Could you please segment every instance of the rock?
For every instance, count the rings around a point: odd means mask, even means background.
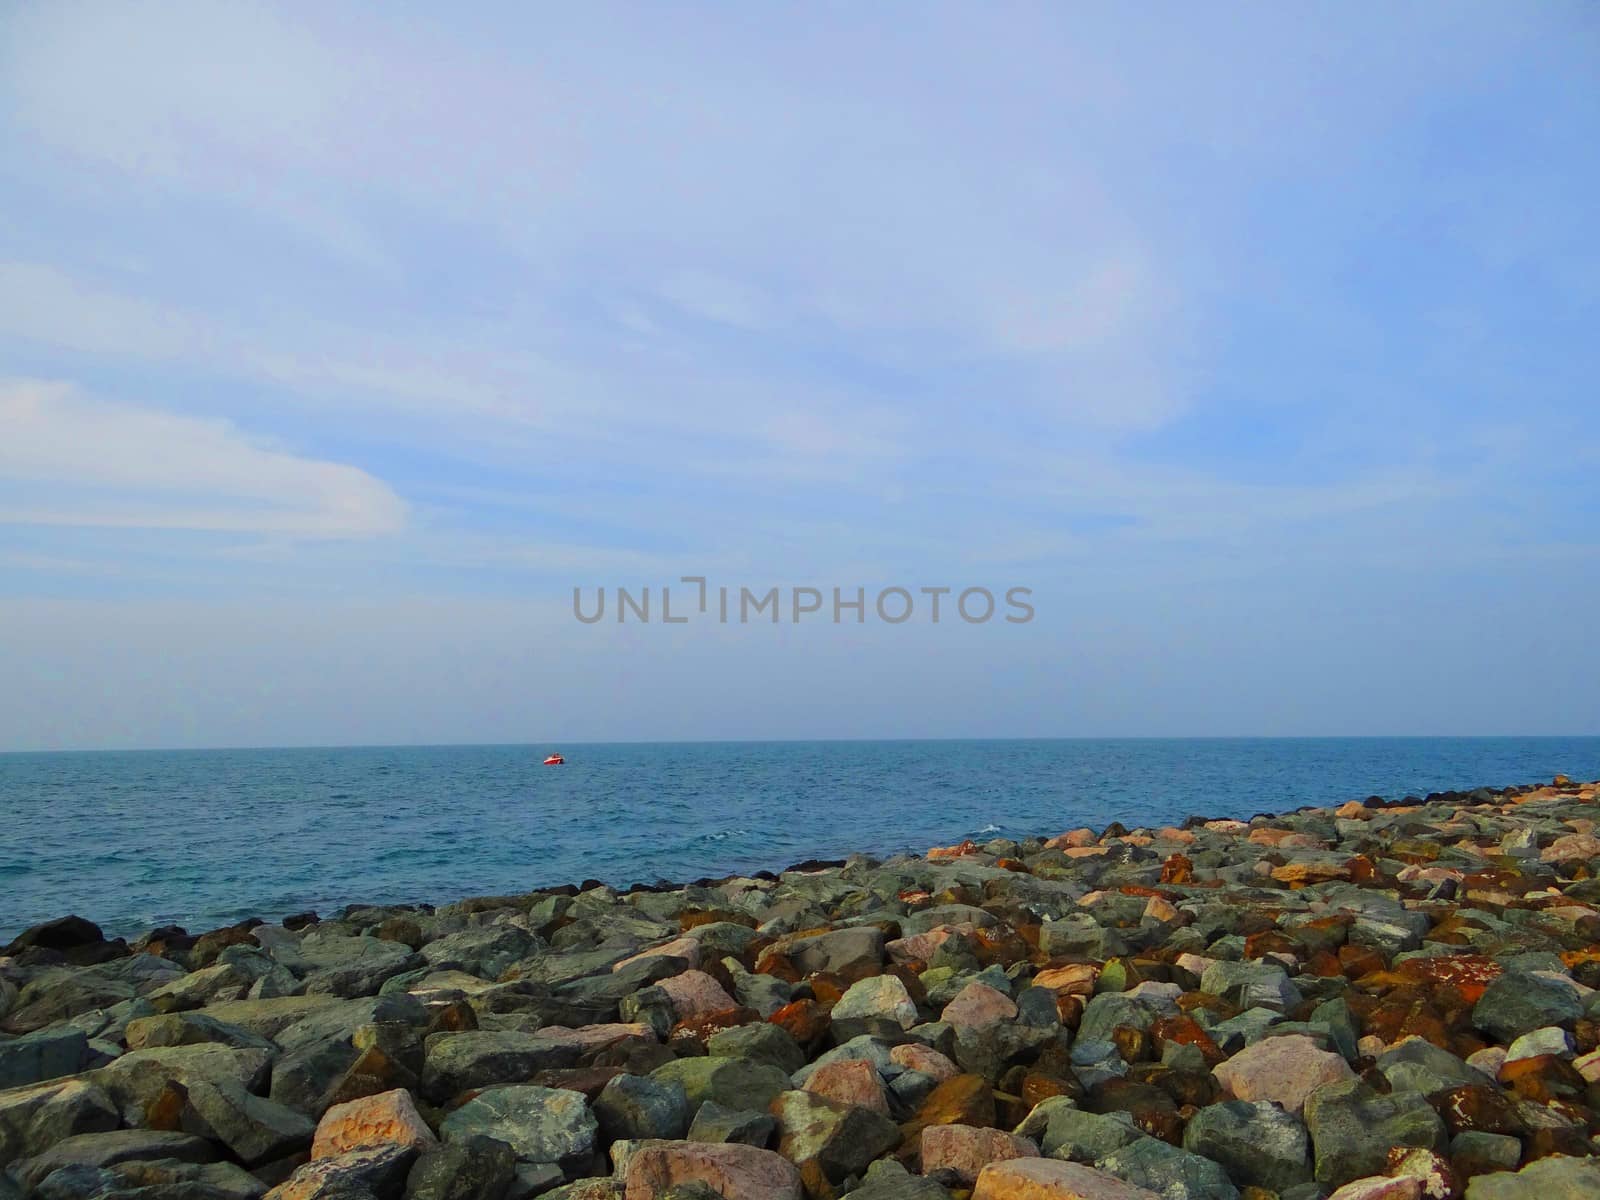
[[[831,1011],[831,1020],[841,1038],[847,1040],[860,1034],[909,1029],[918,1022],[917,1009],[902,981],[894,975],[879,975],[860,980],[850,986]]]
[[[259,1094],[263,1089],[274,1058],[272,1051],[249,1048],[236,1048],[218,1044],[199,1044],[145,1049],[124,1054],[105,1067],[84,1076],[105,1091],[122,1112],[127,1124],[143,1124],[145,1109],[174,1082],[187,1088],[203,1081],[220,1085],[233,1084],[246,1093]]]
[[[82,1031],[46,1029],[9,1041],[0,1041],[0,1090],[21,1087],[75,1074],[89,1065],[88,1039]]]
[[[1184,1150],[1153,1137],[1142,1137],[1098,1159],[1095,1164],[1096,1168],[1170,1200],[1239,1200],[1239,1193],[1222,1167],[1208,1159]]]
[[[235,1164],[223,1162],[192,1163],[174,1159],[133,1160],[113,1165],[108,1171],[122,1189],[130,1189],[129,1195],[151,1200],[172,1197],[176,1200],[259,1200],[266,1192],[266,1185]],[[58,1172],[47,1184],[60,1177]]]
[[[479,1031],[440,1033],[426,1040],[426,1058],[421,1079],[422,1095],[438,1104],[470,1089],[525,1080],[537,1071],[573,1066],[580,1056],[580,1047],[570,1042],[543,1038],[531,1033]]]
[[[1490,1078],[1447,1051],[1421,1038],[1411,1038],[1378,1057],[1375,1063],[1394,1091],[1416,1091],[1428,1097],[1459,1086],[1491,1083]]]
[[[410,1094],[405,1089],[394,1089],[376,1095],[364,1097],[328,1108],[316,1126],[311,1151],[312,1159],[334,1156],[352,1151],[392,1145],[423,1151],[436,1145],[438,1140],[419,1114]]]
[[[855,1200],[950,1200],[950,1193],[936,1182],[910,1173],[904,1166],[892,1159],[880,1159],[869,1167],[859,1188],[849,1194]]]
[[[1474,1131],[1462,1131],[1451,1140],[1449,1151],[1450,1160],[1460,1178],[1469,1179],[1476,1175],[1515,1170],[1521,1160],[1522,1148],[1520,1140],[1512,1136]]]
[[[788,945],[787,955],[802,974],[827,972],[847,977],[858,976],[866,968],[876,971],[884,961],[885,935],[882,930],[870,927],[853,927],[796,939]]]
[[[1291,1113],[1301,1111],[1309,1094],[1327,1084],[1352,1079],[1355,1075],[1341,1056],[1322,1050],[1312,1038],[1302,1035],[1286,1035],[1265,1039],[1241,1051],[1215,1068],[1214,1073],[1218,1082],[1237,1099],[1248,1101],[1266,1100],[1278,1103]]]
[[[721,1013],[737,1007],[737,1003],[712,976],[697,970],[690,970],[660,981],[657,985],[670,999],[679,1022],[685,1022]]]
[[[871,1062],[860,1060],[843,1060],[822,1064],[810,1073],[803,1084],[803,1090],[848,1106],[865,1108],[888,1117],[890,1112],[886,1091],[877,1070]]]
[[[1472,1023],[1477,1028],[1508,1044],[1524,1034],[1546,1026],[1568,1026],[1582,1015],[1583,1007],[1574,988],[1536,975],[1520,972],[1506,972],[1490,983],[1472,1010]]]
[[[43,1152],[51,1146],[76,1135],[106,1132],[117,1128],[121,1118],[110,1097],[99,1088],[81,1079],[67,1079],[0,1093],[0,1167],[24,1156]]]
[[[709,1055],[769,1064],[791,1074],[806,1064],[806,1054],[787,1030],[777,1025],[762,1021],[717,1032],[707,1039],[706,1046]]]
[[[707,1101],[700,1106],[688,1131],[687,1140],[713,1143],[734,1142],[766,1148],[777,1130],[777,1120],[768,1113],[724,1108],[713,1101]]]
[[[406,1179],[406,1200],[501,1200],[511,1186],[517,1170],[515,1153],[509,1144],[486,1135],[470,1135],[443,1145],[434,1143],[421,1150]]]
[[[1279,1193],[1291,1186],[1309,1181],[1312,1177],[1309,1135],[1299,1118],[1268,1101],[1249,1102],[1236,1100],[1214,1104],[1200,1109],[1186,1124],[1183,1141],[1184,1149],[1219,1163],[1236,1185],[1262,1187]]]
[[[127,1024],[124,1036],[128,1050],[212,1043],[240,1048],[277,1049],[268,1038],[241,1026],[229,1024],[203,1012],[187,1011],[133,1019]]]
[[[625,1170],[621,1172],[624,1200],[657,1200],[676,1185],[704,1183],[725,1200],[803,1200],[799,1170],[778,1153],[738,1144],[714,1144],[682,1141],[647,1143],[628,1156]]]
[[[1227,999],[1242,1010],[1260,1006],[1285,1012],[1300,1002],[1301,996],[1281,967],[1265,963],[1218,961],[1207,967],[1201,979],[1201,991]]]
[[[1421,1200],[1421,1182],[1415,1178],[1377,1176],[1351,1182],[1337,1189],[1328,1200]]]
[[[1521,1035],[1508,1048],[1504,1062],[1510,1062],[1549,1055],[1564,1058],[1574,1057],[1575,1045],[1572,1034],[1556,1026],[1547,1026]]]
[[[865,1108],[848,1106],[804,1091],[785,1091],[773,1100],[769,1110],[778,1122],[778,1152],[802,1169],[813,1161],[831,1183],[836,1184],[863,1171],[872,1160],[896,1147],[902,1138],[899,1128],[888,1118]]]
[[[1144,1188],[1132,1185],[1112,1175],[1080,1164],[1041,1159],[1025,1158],[987,1165],[978,1178],[971,1200],[1160,1200],[1157,1194]]]
[[[526,1085],[510,1085],[483,1091],[447,1115],[440,1124],[440,1132],[447,1144],[480,1134],[508,1143],[519,1160],[537,1163],[555,1163],[568,1170],[586,1165],[594,1153],[598,1126],[581,1093]]]
[[[1387,1164],[1387,1150],[1392,1146],[1412,1146],[1444,1150],[1444,1126],[1438,1115],[1419,1092],[1402,1092],[1380,1095],[1358,1079],[1327,1084],[1315,1091],[1305,1103],[1305,1119],[1313,1143],[1315,1181],[1332,1188],[1359,1178],[1381,1173]]]
[[[931,1048],[917,1043],[907,1043],[891,1047],[890,1062],[908,1071],[921,1073],[938,1083],[960,1074],[960,1068],[946,1056]]]
[[[369,1196],[383,1198],[396,1196],[401,1189],[416,1153],[408,1148],[391,1146],[381,1148],[355,1151],[310,1162],[298,1167],[288,1179],[267,1192],[265,1200],[365,1200]]]
[[[922,1131],[920,1145],[922,1170],[925,1175],[947,1170],[963,1185],[972,1186],[983,1168],[991,1163],[1040,1155],[1038,1147],[1028,1139],[998,1130],[951,1124],[927,1127]]]
[[[942,1011],[941,1020],[958,1029],[983,1029],[1000,1022],[1014,1020],[1018,1014],[1018,1008],[1008,995],[982,983],[975,982],[966,986]]]
[[[21,1163],[15,1170],[25,1187],[33,1187],[54,1171],[66,1167],[76,1166],[103,1168],[128,1161],[170,1159],[196,1163],[215,1162],[220,1156],[216,1148],[201,1138],[186,1133],[140,1129],[125,1129],[112,1131],[80,1134],[62,1139],[41,1153]]]
[[[593,1109],[601,1134],[606,1141],[655,1139],[666,1140],[681,1140],[689,1129],[691,1116],[689,1101],[682,1085],[672,1080],[623,1073],[608,1081],[594,1102]]]
[[[309,1117],[270,1100],[251,1094],[235,1081],[223,1079],[215,1081],[195,1080],[185,1086],[186,1102],[180,1120],[184,1131],[221,1143],[246,1167],[253,1167],[301,1152],[310,1146],[316,1125]]]
[[[102,930],[92,922],[74,914],[29,927],[0,952],[4,955],[19,955],[31,948],[54,950],[70,956],[72,952],[100,946],[105,942]]]
[[[1098,1114],[1078,1109],[1072,1100],[1065,1098],[1056,1098],[1042,1103],[1017,1127],[1016,1132],[1037,1142],[1045,1155],[1081,1163],[1092,1163],[1145,1136],[1127,1113]]]
[[[1500,1173],[1476,1176],[1467,1185],[1466,1200],[1590,1200],[1600,1193],[1600,1160],[1589,1158],[1557,1158],[1543,1159],[1532,1163],[1515,1173]]]
[[[789,1088],[791,1080],[783,1071],[769,1065],[728,1058],[698,1057],[677,1060],[651,1071],[650,1079],[679,1084],[685,1094],[692,1114],[704,1101],[712,1100],[726,1108],[755,1111],[766,1111],[774,1098]]]

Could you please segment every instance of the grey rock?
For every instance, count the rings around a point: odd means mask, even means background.
[[[713,1101],[705,1101],[696,1113],[686,1137],[690,1141],[724,1143],[741,1143],[763,1148],[767,1147],[777,1129],[777,1120],[767,1113],[725,1108]]]
[[[841,929],[797,939],[789,945],[788,956],[803,974],[827,971],[843,974],[863,964],[880,965],[884,958],[885,935],[882,930],[868,927]]]
[[[393,1197],[399,1193],[417,1153],[410,1147],[387,1146],[379,1148],[360,1150],[314,1160],[298,1167],[282,1187],[297,1200],[365,1200],[369,1197]]]
[[[1522,1158],[1522,1145],[1519,1138],[1507,1135],[1467,1130],[1457,1134],[1451,1141],[1449,1151],[1451,1160],[1458,1163],[1464,1161],[1494,1166],[1503,1171],[1515,1171]]]
[[[681,1059],[663,1065],[652,1072],[650,1078],[665,1082],[675,1082],[683,1088],[692,1113],[708,1099],[726,1108],[759,1111],[766,1111],[773,1100],[791,1086],[789,1076],[775,1066],[736,1059],[709,1056]]]
[[[1201,991],[1219,996],[1247,1010],[1258,1006],[1284,1012],[1300,1003],[1302,996],[1281,967],[1267,963],[1251,962],[1216,962],[1206,969],[1201,980]]]
[[[1413,1038],[1379,1056],[1375,1064],[1395,1091],[1409,1091],[1429,1095],[1465,1084],[1493,1084],[1494,1080],[1449,1052],[1421,1038]]]
[[[603,1138],[608,1141],[623,1139],[681,1139],[689,1127],[690,1107],[683,1086],[674,1081],[623,1073],[611,1079],[600,1092],[592,1106]]]
[[[310,1147],[316,1123],[301,1113],[265,1098],[252,1095],[235,1082],[228,1080],[213,1082],[198,1080],[187,1086],[187,1102],[180,1121],[184,1131],[222,1143],[244,1166],[251,1167],[283,1158]]]
[[[145,1108],[173,1082],[187,1087],[199,1082],[232,1083],[249,1092],[259,1094],[264,1088],[274,1056],[271,1051],[254,1048],[238,1048],[212,1043],[150,1048],[130,1052],[83,1077],[98,1086],[112,1099],[129,1125],[142,1123]]]
[[[503,1200],[515,1177],[517,1164],[514,1150],[507,1143],[485,1135],[470,1135],[427,1150],[420,1154],[410,1169],[406,1182],[406,1200]]]
[[[1015,1130],[1018,1135],[1035,1140],[1046,1156],[1082,1163],[1091,1163],[1146,1135],[1134,1125],[1127,1113],[1093,1114],[1076,1108],[1072,1099],[1055,1096],[1040,1103]]]
[[[766,1022],[757,1022],[714,1033],[705,1043],[710,1055],[771,1064],[789,1075],[803,1066],[806,1060],[805,1053],[785,1028]]]
[[[125,1028],[125,1040],[129,1050],[210,1043],[235,1047],[274,1050],[275,1046],[268,1038],[236,1025],[231,1025],[203,1012],[187,1011],[139,1018],[130,1021]]]
[[[436,1103],[441,1103],[466,1090],[525,1080],[540,1070],[574,1066],[580,1056],[580,1048],[575,1044],[524,1033],[479,1031],[440,1033],[428,1038],[421,1084],[423,1096]]]
[[[1555,981],[1530,974],[1507,972],[1491,982],[1473,1009],[1472,1020],[1475,1027],[1508,1044],[1523,1034],[1547,1026],[1568,1026],[1583,1014],[1583,1005],[1574,989]]]
[[[0,1089],[21,1087],[77,1073],[88,1065],[90,1054],[87,1037],[80,1031],[62,1031],[46,1029],[9,1041],[0,1041]]]
[[[1168,1200],[1239,1200],[1239,1193],[1222,1167],[1210,1160],[1147,1135],[1096,1160],[1095,1167],[1135,1185],[1147,1189]]]
[[[950,1200],[951,1193],[934,1180],[911,1174],[904,1166],[892,1159],[882,1159],[871,1164],[864,1177],[861,1186],[849,1194],[856,1200]]]
[[[1354,1179],[1383,1173],[1389,1148],[1397,1145],[1443,1150],[1446,1136],[1442,1121],[1421,1093],[1395,1092],[1382,1096],[1358,1079],[1326,1084],[1312,1092],[1305,1104],[1305,1118],[1314,1149],[1314,1178],[1332,1189]]]
[[[76,1135],[112,1131],[120,1124],[120,1115],[111,1098],[101,1089],[82,1079],[70,1078],[31,1087],[0,1092],[0,1168],[19,1158],[44,1151],[50,1146]]]
[[[135,1129],[80,1134],[63,1139],[39,1154],[20,1163],[15,1171],[26,1187],[34,1186],[54,1171],[67,1166],[102,1168],[133,1160],[175,1159],[196,1163],[211,1162],[219,1158],[218,1150],[204,1139],[186,1133]]]
[[[868,1109],[844,1105],[815,1094],[801,1091],[785,1091],[772,1102],[769,1111],[777,1118],[779,1135],[778,1152],[798,1165],[814,1158],[829,1181],[837,1185],[852,1175],[859,1175],[872,1161],[898,1146],[901,1138],[899,1127],[887,1118]]]
[[[1590,1158],[1548,1157],[1534,1162],[1515,1173],[1498,1173],[1476,1176],[1468,1182],[1465,1200],[1591,1200],[1600,1193],[1600,1159]]]
[[[1183,1141],[1184,1149],[1220,1163],[1236,1185],[1261,1187],[1280,1192],[1289,1186],[1311,1180],[1310,1143],[1306,1128],[1299,1119],[1271,1102],[1226,1101],[1201,1108],[1186,1126]]]
[[[598,1125],[582,1093],[527,1085],[515,1085],[487,1089],[448,1114],[441,1123],[440,1132],[448,1144],[479,1134],[508,1143],[519,1160],[538,1163],[555,1163],[568,1171],[588,1164],[595,1150]]]

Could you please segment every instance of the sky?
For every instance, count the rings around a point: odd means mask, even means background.
[[[756,738],[1600,733],[1600,226],[1600,7],[1582,2],[1196,6],[1179,4],[435,5],[96,4],[0,5],[0,749]],[[684,576],[784,599],[782,619],[660,621],[661,588],[680,614],[694,593]],[[989,622],[951,617],[954,596],[981,586],[1001,600]],[[653,621],[615,621],[616,588],[654,594]],[[880,620],[872,598],[898,586],[912,596],[910,620]],[[831,620],[832,588],[867,595],[866,620]],[[574,619],[573,592],[613,603],[593,625]],[[792,588],[817,588],[824,609],[792,620]],[[1004,621],[1012,587],[1027,587],[1032,620]],[[934,623],[923,587],[953,588]]]

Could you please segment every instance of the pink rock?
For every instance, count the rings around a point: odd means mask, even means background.
[[[1392,1177],[1374,1176],[1356,1180],[1346,1184],[1335,1191],[1328,1200],[1420,1200],[1422,1183],[1420,1179],[1408,1176]]]
[[[1216,960],[1212,958],[1187,952],[1179,955],[1175,961],[1175,965],[1197,977],[1203,976],[1205,972]]]
[[[927,1126],[922,1132],[921,1141],[922,1168],[924,1175],[940,1169],[951,1169],[963,1183],[969,1186],[975,1182],[982,1169],[992,1163],[1039,1156],[1039,1150],[1032,1140],[999,1130],[956,1124]]]
[[[1321,1050],[1312,1037],[1297,1034],[1263,1039],[1214,1068],[1215,1077],[1235,1098],[1247,1101],[1270,1101],[1278,1103],[1287,1111],[1299,1113],[1310,1093],[1324,1084],[1354,1078],[1354,1073],[1341,1056]]]
[[[1589,860],[1600,856],[1600,839],[1589,833],[1575,833],[1558,838],[1540,854],[1541,860],[1545,862],[1557,862],[1573,860]]]
[[[875,1067],[869,1062],[861,1060],[844,1060],[821,1065],[811,1072],[804,1086],[803,1090],[852,1107],[866,1108],[887,1116],[890,1111],[884,1086]]]
[[[581,1027],[547,1026],[537,1029],[538,1036],[555,1041],[578,1046],[584,1053],[593,1053],[630,1038],[641,1038],[651,1041],[658,1040],[653,1027],[643,1023],[614,1023],[591,1025]]]
[[[903,964],[914,961],[928,962],[940,945],[949,939],[956,930],[949,926],[940,926],[922,933],[888,942],[885,947],[890,961]]]
[[[748,1145],[675,1141],[645,1144],[629,1157],[623,1179],[625,1200],[654,1200],[674,1185],[697,1182],[704,1183],[727,1200],[803,1200],[799,1170],[780,1154]]]
[[[1068,995],[1091,996],[1101,968],[1093,963],[1080,963],[1040,971],[1031,982],[1033,986]]]
[[[961,1073],[959,1066],[942,1054],[919,1043],[907,1043],[890,1048],[891,1061],[907,1070],[921,1073],[941,1082]]]
[[[1142,916],[1164,923],[1176,920],[1180,914],[1178,908],[1161,896],[1152,896],[1147,903]]]
[[[311,1159],[324,1159],[353,1151],[400,1145],[420,1150],[437,1144],[437,1139],[418,1112],[409,1093],[404,1088],[385,1092],[329,1107],[317,1125],[311,1151]]]
[[[946,1005],[940,1019],[955,1027],[977,1029],[1015,1018],[1019,1012],[1013,1001],[1003,993],[982,983],[974,982],[969,984]]]
[[[1490,1046],[1474,1052],[1466,1058],[1467,1064],[1487,1074],[1492,1078],[1497,1078],[1508,1056],[1508,1047]]]
[[[713,977],[697,970],[690,970],[661,981],[657,985],[669,996],[680,1021],[688,1021],[699,1017],[722,1012],[737,1007],[737,1001],[727,993]]]
[[[633,963],[657,957],[675,957],[687,960],[691,968],[699,967],[701,948],[697,940],[688,936],[683,936],[658,946],[649,948],[619,962],[612,967],[613,972],[619,971]]]
[[[1116,1177],[1084,1165],[1043,1158],[1022,1158],[991,1164],[982,1169],[971,1200],[1160,1200],[1159,1194],[1125,1182]]]

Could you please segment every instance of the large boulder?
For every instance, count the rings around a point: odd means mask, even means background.
[[[510,1144],[518,1161],[557,1164],[565,1173],[587,1167],[594,1154],[598,1127],[582,1093],[529,1085],[513,1085],[487,1089],[446,1115],[439,1128],[447,1144],[478,1134]]]
[[[1440,1151],[1446,1148],[1444,1124],[1424,1096],[1415,1092],[1394,1092],[1383,1096],[1358,1079],[1325,1085],[1310,1096],[1305,1105],[1305,1118],[1314,1149],[1314,1178],[1323,1186],[1334,1188],[1358,1178],[1384,1173],[1390,1147],[1417,1147]]]
[[[578,1061],[582,1049],[570,1040],[545,1038],[532,1033],[479,1031],[441,1033],[428,1037],[421,1086],[424,1097],[439,1104],[470,1089],[525,1081],[538,1071],[572,1066]]]
[[[1270,1102],[1227,1101],[1203,1107],[1189,1120],[1184,1132],[1183,1148],[1221,1164],[1236,1185],[1259,1187],[1279,1192],[1312,1179],[1309,1136],[1301,1119]]]

